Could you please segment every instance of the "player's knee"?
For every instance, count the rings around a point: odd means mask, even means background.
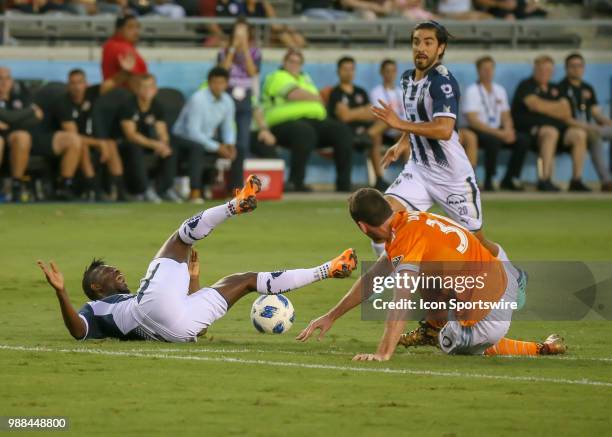
[[[26,151],[27,150],[29,151],[31,147],[31,137],[28,132],[19,130],[20,131],[15,131],[10,134],[8,138],[10,146],[12,150]]]
[[[558,129],[552,126],[545,125],[540,128],[538,133],[538,137],[542,140],[547,139],[554,140],[552,139],[557,140],[559,136],[559,132]]]

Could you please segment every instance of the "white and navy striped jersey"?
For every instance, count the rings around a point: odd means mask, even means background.
[[[438,117],[449,117],[456,120],[459,109],[460,90],[457,81],[444,65],[438,64],[431,68],[419,82],[414,80],[415,70],[408,70],[402,75],[400,83],[403,93],[403,102],[407,120],[414,122],[429,122]],[[423,173],[434,177],[438,175],[445,179],[449,173],[454,174],[460,169],[464,169],[466,165],[471,168],[464,150],[459,140],[456,126],[449,140],[436,140],[421,136],[410,134],[411,158],[417,164],[422,167]]]
[[[100,300],[88,302],[79,310],[79,316],[86,322],[87,328],[84,339],[99,339],[108,337],[117,338],[123,340],[158,340],[162,338],[143,328],[134,315],[134,309],[138,302],[138,297],[134,294],[115,294]]]

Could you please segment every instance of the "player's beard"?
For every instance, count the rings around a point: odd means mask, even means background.
[[[415,66],[417,70],[424,71],[428,70],[434,63],[435,62],[435,58],[430,58],[425,55],[418,55],[420,56],[415,56],[413,60]],[[422,57],[425,56],[426,60]]]

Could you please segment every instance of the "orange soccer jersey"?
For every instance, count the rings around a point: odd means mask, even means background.
[[[395,214],[391,223],[393,237],[386,245],[386,252],[397,271],[411,270],[423,277],[425,286],[421,288],[421,293],[438,293],[463,302],[498,302],[505,292],[507,280],[502,262],[492,255],[471,232],[449,219],[432,213],[402,211]],[[475,308],[456,313],[457,319],[466,324],[472,324],[486,316],[490,309]],[[435,300],[440,300],[439,295],[430,297]]]

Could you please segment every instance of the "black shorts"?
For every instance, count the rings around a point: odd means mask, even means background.
[[[56,132],[31,132],[32,140],[32,144],[31,155],[33,156],[54,157],[55,155],[53,148],[53,139]]]

